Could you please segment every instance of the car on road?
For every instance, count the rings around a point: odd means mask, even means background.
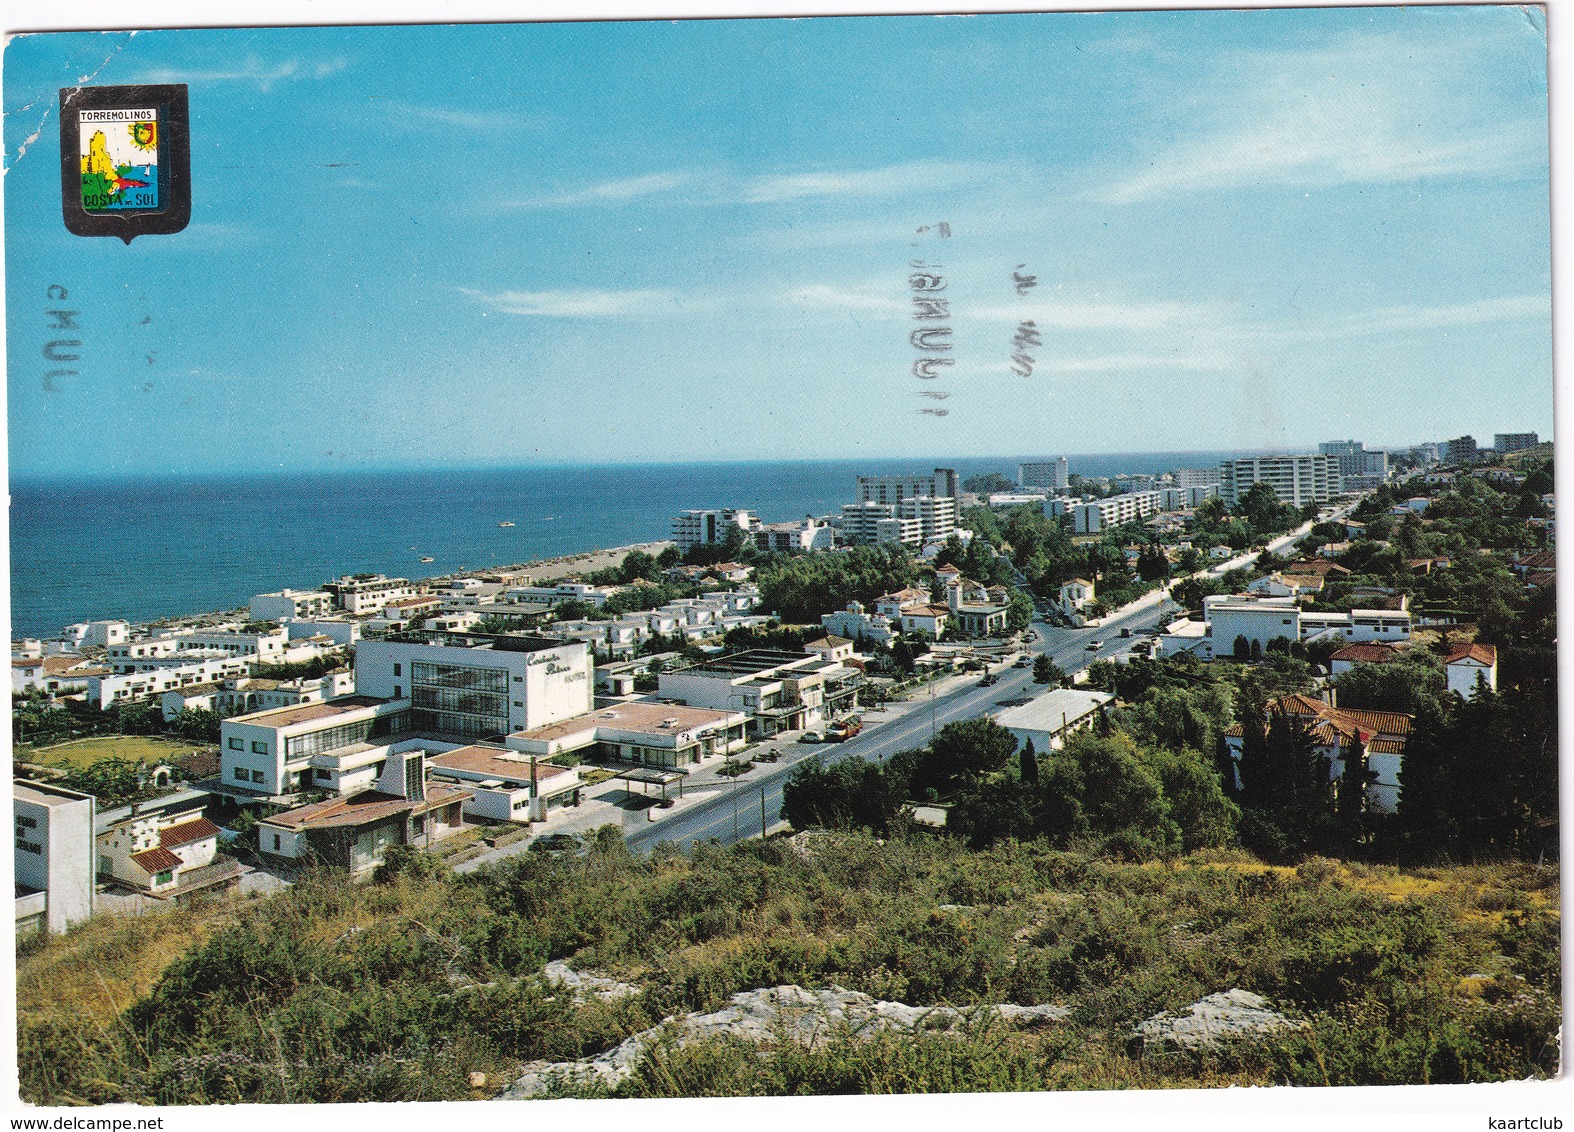
[[[820,732],[813,730],[807,730],[801,734],[797,742],[812,744],[822,742],[824,737]]]
[[[1095,651],[1103,647],[1104,642],[1097,640],[1093,640],[1088,642],[1084,649],[1087,651]]]
[[[1018,658],[1013,667],[1018,668],[1027,668],[1032,666],[1033,662],[1032,657],[1024,655]]]
[[[980,687],[987,687],[995,685],[998,681],[998,676],[992,672],[983,677],[980,683]]]

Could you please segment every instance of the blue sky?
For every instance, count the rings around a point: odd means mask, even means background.
[[[558,24],[37,35],[12,40],[4,58],[6,245],[10,460],[14,472],[101,473],[544,462],[943,455],[1288,447],[1353,436],[1378,446],[1500,431],[1553,432],[1545,40],[1534,13],[1508,7]],[[69,236],[60,220],[56,90],[79,83],[185,82],[190,86],[194,205],[186,232],[122,242]],[[931,384],[914,379],[909,262],[944,264],[956,362]],[[80,376],[43,387],[49,285],[64,285],[82,315]],[[1031,377],[1011,372],[1012,332],[1027,317],[1040,329]],[[1022,297],[1011,286],[1017,264],[1039,284]]]

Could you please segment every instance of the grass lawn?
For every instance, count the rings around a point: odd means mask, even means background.
[[[101,736],[37,750],[26,748],[17,749],[14,754],[15,760],[82,770],[104,759],[118,757],[133,762],[140,760],[153,764],[170,761],[172,757],[183,752],[206,749],[205,745],[148,736]]]

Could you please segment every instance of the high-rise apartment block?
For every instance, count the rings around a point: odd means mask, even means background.
[[[958,476],[954,469],[936,469],[932,475],[902,476],[858,476],[858,502],[842,506],[842,534],[843,541],[870,543],[899,543],[913,547],[944,539],[955,529],[958,510]]]
[[[1339,465],[1335,457],[1323,454],[1289,454],[1251,457],[1221,462],[1221,496],[1232,508],[1255,483],[1265,483],[1273,489],[1281,502],[1300,507],[1309,502],[1325,502],[1342,489]]]
[[[1338,461],[1344,490],[1364,490],[1380,486],[1387,478],[1388,467],[1387,452],[1364,449],[1364,442],[1353,440],[1323,442],[1318,446],[1321,454],[1334,456]]]
[[[1536,447],[1539,442],[1538,434],[1534,432],[1526,433],[1501,433],[1495,434],[1493,447],[1499,457],[1508,453]]]
[[[760,521],[751,511],[744,509],[698,509],[685,511],[672,520],[672,537],[680,552],[685,552],[697,545],[711,545],[725,543],[733,529],[739,529],[747,536],[760,528]]]
[[[1017,480],[1019,486],[1026,488],[1037,488],[1053,491],[1065,490],[1069,484],[1069,465],[1066,457],[1059,457],[1052,461],[1024,463],[1018,465]]]

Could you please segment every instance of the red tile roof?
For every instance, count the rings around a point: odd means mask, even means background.
[[[181,859],[166,848],[158,847],[129,855],[131,860],[150,875],[180,867],[183,863]]]
[[[159,833],[160,848],[168,849],[212,837],[217,837],[219,830],[216,825],[204,818],[197,819],[161,829]]]
[[[1452,664],[1465,660],[1473,660],[1489,666],[1496,664],[1497,656],[1495,646],[1477,643],[1472,643],[1454,649],[1449,655],[1445,663]]]
[[[1354,663],[1384,663],[1403,655],[1404,649],[1396,645],[1378,642],[1352,644],[1340,649],[1331,655],[1331,661],[1344,661]]]

